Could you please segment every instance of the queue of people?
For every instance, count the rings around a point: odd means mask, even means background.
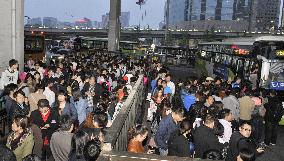
[[[133,126],[130,131],[135,131],[135,136],[139,137],[133,141],[133,137],[129,137],[128,151],[136,153],[151,153],[163,156],[176,156],[218,160],[235,161],[253,161],[264,152],[267,147],[276,145],[277,141],[277,130],[279,122],[284,113],[282,103],[278,98],[276,92],[272,90],[263,90],[254,88],[240,77],[236,77],[233,82],[224,80],[220,78],[202,77],[200,78],[192,77],[177,81],[173,83],[173,78],[167,67],[158,62],[149,70],[149,78],[151,79],[149,92],[147,98],[149,102],[147,118],[148,122],[143,126]]]
[[[41,160],[70,161],[75,161],[79,160],[92,161],[97,159],[101,150],[109,150],[109,146],[104,143],[105,128],[110,127],[123,106],[125,100],[131,91],[133,86],[140,75],[146,72],[147,66],[144,59],[133,60],[128,57],[123,57],[113,56],[98,52],[94,54],[86,54],[68,55],[62,60],[49,62],[48,65],[42,62],[38,62],[30,63],[31,59],[28,60],[29,65],[25,66],[25,71],[19,74],[17,60],[13,59],[9,61],[9,66],[2,74],[0,81],[0,90],[4,92],[0,95],[6,100],[5,107],[7,115],[8,130],[1,139],[1,144],[0,149],[1,153],[0,160],[19,161],[25,161],[32,158],[36,158]]]
[[[6,152],[3,158],[15,158],[10,160],[24,161],[31,157],[43,160],[69,161],[82,160],[95,160],[101,151],[108,148],[104,142],[105,128],[110,127],[122,108],[124,103],[139,75],[144,73],[144,85],[150,87],[148,96],[149,106],[144,106],[147,113],[147,123],[143,125],[139,124],[130,128],[128,134],[128,152],[138,153],[157,154],[163,156],[176,156],[209,159],[221,159],[231,161],[252,161],[258,156],[265,152],[265,147],[274,146],[277,142],[277,125],[284,113],[282,104],[279,100],[275,91],[269,91],[253,89],[238,76],[233,82],[223,80],[219,78],[204,77],[198,78],[193,77],[176,81],[167,67],[158,62],[149,64],[146,59],[142,58],[137,60],[126,57],[113,56],[96,53],[67,56],[63,60],[56,62],[51,62],[47,65],[41,62],[35,62],[27,67],[23,73],[17,74],[18,62],[13,59],[9,62],[9,68],[3,72],[0,82],[0,87],[3,91],[2,97],[6,100],[5,107],[7,118],[9,133],[6,138],[0,139],[6,144],[0,145],[0,151]]]

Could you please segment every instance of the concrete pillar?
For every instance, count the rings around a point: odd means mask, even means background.
[[[109,21],[108,39],[108,51],[117,51],[119,50],[120,32],[120,23],[121,5],[121,0],[110,0],[110,4]]]
[[[0,72],[4,71],[5,69],[8,65],[8,61],[13,58],[19,61],[20,69],[21,70],[23,70],[24,60],[24,0],[1,0],[0,3],[0,18],[1,22],[0,27]]]

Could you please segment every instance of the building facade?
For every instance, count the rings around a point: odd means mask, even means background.
[[[51,28],[56,28],[57,26],[57,22],[58,24],[57,18],[51,17],[43,17],[43,26]]]
[[[36,17],[38,18],[31,18],[27,20],[27,25],[37,25],[42,26],[42,21],[41,17]]]
[[[101,28],[108,28],[109,17],[109,13],[105,13],[107,14],[102,15]]]
[[[185,20],[185,0],[170,0],[169,7],[169,24],[172,25]]]
[[[205,27],[198,30],[207,30],[213,28],[218,28],[221,30],[232,31],[232,29],[236,29],[236,31],[267,31],[281,26],[283,17],[283,0],[170,0],[169,17],[169,24],[170,28],[183,28],[180,26],[191,26],[195,28],[203,26]],[[245,23],[239,26],[241,26],[238,30],[238,26],[241,23]],[[218,24],[223,24],[229,26],[222,26]],[[225,22],[218,22],[219,21],[227,21]]]
[[[281,15],[283,10],[283,7],[281,7],[283,3],[283,1],[281,0],[266,0],[268,1],[260,0],[262,1],[258,1],[257,8],[256,23],[256,28],[259,30],[265,30],[267,31],[272,29],[276,29],[281,26],[282,22],[282,15],[280,17],[280,13]]]
[[[77,26],[79,28],[92,28],[92,24],[91,20],[87,18],[85,18],[75,21],[75,26]]]
[[[121,26],[122,27],[129,27],[130,25],[129,26],[130,16],[130,12],[121,12],[120,20]]]

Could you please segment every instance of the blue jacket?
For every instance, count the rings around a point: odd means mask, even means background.
[[[156,133],[155,140],[156,143],[159,148],[166,150],[168,149],[168,141],[171,133],[172,133],[177,130],[178,130],[179,127],[178,124],[175,123],[172,117],[172,114],[169,114],[169,115],[162,119],[159,125],[158,129]]]
[[[189,93],[184,89],[182,89],[180,93],[182,101],[183,101],[184,106],[188,112],[192,104],[194,104],[196,101],[196,97],[193,95],[192,95]]]
[[[72,119],[76,121],[77,119],[78,121],[78,114],[76,109],[73,103],[66,102],[65,106],[61,114],[62,115],[69,115]],[[53,103],[52,108],[56,108],[54,109],[58,110],[58,105],[55,103]]]
[[[184,107],[185,107],[188,112],[192,104],[194,104],[196,101],[196,97],[193,95],[185,95],[184,97],[183,104],[184,102]]]
[[[151,93],[153,93],[157,85],[157,81],[155,79],[151,81]]]
[[[74,97],[71,97],[70,102],[73,103],[78,114],[78,120],[80,125],[86,118],[87,114],[87,110],[88,104],[86,99],[81,98],[77,101],[75,102],[73,98]]]

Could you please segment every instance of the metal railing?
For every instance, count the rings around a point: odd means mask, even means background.
[[[142,108],[141,110],[144,100],[145,102],[145,87],[143,84],[143,75],[140,75],[131,92],[128,97],[124,103],[122,108],[117,116],[113,122],[111,128],[107,129],[107,133],[105,137],[105,142],[110,143],[113,151],[126,151],[127,149],[127,145],[128,141],[127,136],[128,129],[135,124],[138,118],[142,117]]]
[[[100,161],[150,161],[148,160],[155,161],[213,161],[211,160],[195,158],[182,157],[170,156],[163,156],[148,154],[143,154],[123,152],[117,152],[111,151],[113,152],[105,152],[101,153],[101,154],[97,160]]]

